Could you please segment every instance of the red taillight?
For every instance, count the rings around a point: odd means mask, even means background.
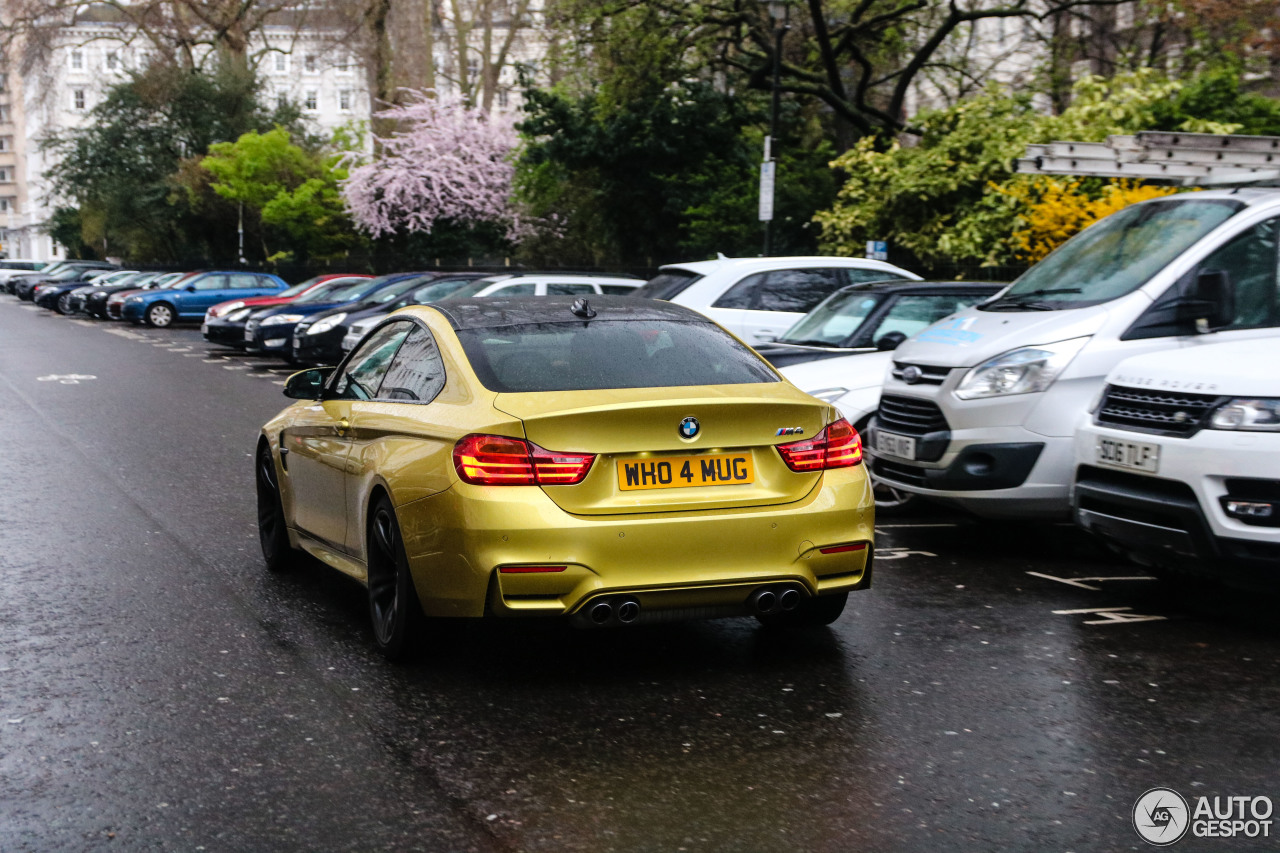
[[[458,441],[453,451],[453,458],[458,475],[464,482],[483,485],[569,485],[581,482],[589,471],[595,459],[594,454],[576,454],[548,451],[533,443],[510,437],[472,434]]]
[[[867,544],[865,543],[852,544],[828,547],[819,549],[821,554],[830,554],[852,552],[866,550]]]
[[[790,469],[799,472],[808,472],[856,466],[862,462],[862,448],[860,438],[852,426],[843,418],[831,424],[813,438],[776,446],[778,451]]]

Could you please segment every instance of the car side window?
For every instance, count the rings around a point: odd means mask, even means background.
[[[637,288],[632,286],[624,285],[601,284],[600,286],[602,294],[617,295],[634,295]]]
[[[755,310],[806,313],[844,284],[837,269],[794,269],[769,272],[766,284],[757,290],[751,307]]]
[[[233,289],[256,289],[270,286],[267,279],[263,277],[245,274],[235,274],[229,276],[229,287]]]
[[[428,331],[420,327],[414,327],[399,349],[385,375],[377,394],[378,399],[386,400],[425,403],[430,402],[440,393],[445,383],[444,365],[433,337]]]
[[[589,294],[597,292],[595,288],[591,284],[579,283],[548,283],[546,291],[548,295],[564,295]]]
[[[336,376],[332,388],[333,396],[339,399],[364,400],[373,399],[387,372],[395,354],[413,327],[410,322],[398,322],[386,325],[369,336],[352,355],[343,368],[340,375]]]
[[[1278,259],[1277,238],[1280,233],[1280,219],[1270,219],[1240,235],[1210,255],[1199,267],[1199,271],[1221,271],[1227,273],[1235,294],[1235,318],[1227,328],[1245,328],[1277,325],[1280,321],[1280,314],[1277,310],[1277,285]]]
[[[536,284],[532,283],[521,283],[508,285],[495,290],[487,295],[494,296],[505,296],[529,294],[530,295],[536,294]]]
[[[748,276],[742,279],[732,286],[713,303],[711,307],[718,308],[747,309],[752,307],[756,290],[764,283],[766,275],[762,273]]]
[[[205,291],[226,289],[226,276],[222,275],[209,275],[200,278],[194,282],[195,291]]]
[[[904,277],[896,274],[869,269],[847,268],[843,270],[849,284],[863,283],[879,281],[896,281],[905,280]]]

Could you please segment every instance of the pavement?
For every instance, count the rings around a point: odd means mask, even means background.
[[[777,634],[745,618],[581,632],[555,622],[465,622],[434,632],[419,663],[389,665],[374,651],[361,587],[317,565],[278,578],[263,571],[256,536],[251,456],[258,427],[283,406],[284,365],[207,346],[193,326],[160,330],[60,317],[0,295],[0,484],[0,851],[109,850],[805,851],[983,849],[1146,850],[1133,825],[1134,802],[1148,789],[1167,785],[1195,806],[1198,797],[1280,796],[1280,648],[1275,596],[1166,584],[1107,554],[1069,525],[981,522],[939,510],[879,521],[875,582],[830,630]],[[1275,850],[1274,832],[1268,838],[1184,838],[1175,850]]]

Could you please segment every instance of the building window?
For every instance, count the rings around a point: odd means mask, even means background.
[[[288,58],[286,54],[282,53],[276,53],[274,57],[274,70],[277,72],[286,72],[288,69]]]
[[[15,209],[9,198],[0,198],[0,212],[9,212]]]
[[[349,111],[351,108],[351,94],[350,90],[339,90],[339,109],[342,111]]]
[[[12,183],[12,177],[9,168],[5,167],[0,167],[0,183]]]
[[[314,112],[318,110],[318,93],[313,90],[305,92],[304,109],[309,112]]]
[[[12,137],[2,136],[4,137],[0,137],[0,152],[6,152],[12,150]]]
[[[474,81],[478,78],[480,71],[480,66],[478,60],[470,59],[467,64],[467,79],[470,81]]]
[[[344,74],[348,74],[352,72],[353,68],[353,61],[351,55],[343,55],[340,59],[337,69],[338,72]]]
[[[10,119],[10,107],[7,105],[0,105],[0,122],[8,122]]]
[[[84,54],[82,50],[72,50],[70,56],[70,65],[73,70],[82,70],[84,66]]]
[[[317,57],[313,54],[307,54],[304,58],[304,70],[308,73],[315,73],[318,69],[318,62]]]
[[[498,106],[501,108],[506,108],[509,103],[509,99],[508,90],[505,88],[500,88],[497,93]]]
[[[107,70],[112,71],[119,70],[121,64],[119,51],[109,50],[106,54],[106,64]]]
[[[276,94],[276,108],[282,110],[288,106],[288,98],[286,93],[281,92]]]
[[[86,94],[84,89],[76,89],[72,91],[72,104],[74,110],[81,111],[86,108]]]

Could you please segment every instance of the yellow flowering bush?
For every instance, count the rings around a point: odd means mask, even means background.
[[[1037,177],[1003,186],[991,182],[990,189],[1016,200],[1021,211],[1019,219],[1022,226],[1012,233],[1015,252],[1019,259],[1034,263],[1047,255],[1060,244],[1092,223],[1136,202],[1177,193],[1177,188],[1144,185],[1134,180],[1110,180],[1103,183],[1099,191],[1090,192],[1082,179]]]

